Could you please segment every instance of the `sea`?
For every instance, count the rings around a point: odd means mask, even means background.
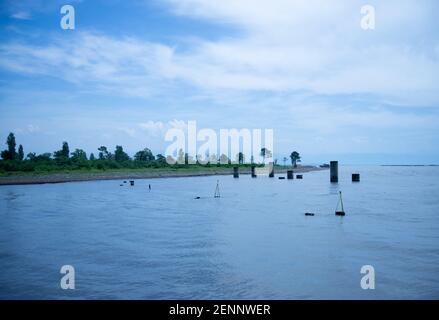
[[[0,299],[439,299],[439,167],[427,166],[413,167],[385,166],[341,166],[339,183],[330,183],[328,170],[303,173],[303,179],[280,180],[281,173],[274,177],[241,175],[238,179],[228,176],[189,177],[136,180],[134,186],[119,180],[95,181],[32,185],[0,186]],[[346,215],[342,217],[335,215],[341,192]],[[351,182],[351,173],[361,173],[361,182]],[[213,197],[218,184],[220,198]]]

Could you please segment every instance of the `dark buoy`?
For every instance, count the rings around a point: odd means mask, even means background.
[[[131,187],[132,186],[134,186],[134,181],[132,179],[130,182]]]
[[[120,186],[123,186],[123,184],[120,184]]]
[[[286,178],[284,177],[278,177],[279,180],[284,180]]]
[[[309,212],[305,213],[305,216],[313,216],[316,214],[312,213],[307,213]]]
[[[296,178],[299,179],[303,179],[303,175],[296,175]]]
[[[193,199],[198,199],[202,198],[198,196]]]
[[[128,181],[123,181],[124,184],[128,183],[126,182]]]
[[[353,173],[352,176],[352,182],[360,182],[360,174],[358,173]]]
[[[344,208],[343,203],[342,197],[342,193],[340,190],[339,195],[340,195],[338,203],[336,208],[335,215],[338,216],[345,216]],[[339,209],[339,204],[341,207],[341,209]]]

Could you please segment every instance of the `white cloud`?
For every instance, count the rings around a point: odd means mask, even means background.
[[[163,132],[164,126],[163,122],[159,121],[155,122],[150,120],[146,122],[138,124],[138,125],[141,129],[145,131],[149,134],[153,136],[157,136],[161,134]]]
[[[20,20],[27,20],[31,19],[31,16],[29,12],[23,11],[18,11],[20,12],[13,13],[11,16],[12,18]]]
[[[248,0],[234,1],[169,0],[174,13],[206,19],[212,22],[227,22],[242,28],[243,32],[233,36],[214,41],[202,40],[191,43],[187,50],[180,51],[168,45],[150,42],[134,37],[118,38],[87,32],[79,32],[68,42],[63,38],[56,38],[51,45],[36,46],[7,42],[0,47],[0,66],[19,72],[35,73],[56,76],[85,87],[93,86],[95,90],[130,96],[147,97],[166,94],[175,86],[184,83],[203,91],[233,90],[282,92],[307,91],[316,94],[370,94],[386,96],[399,101],[414,97],[424,100],[424,104],[433,104],[439,101],[437,86],[439,79],[439,59],[437,38],[428,35],[437,24],[435,18],[431,13],[437,6],[436,2],[425,1],[422,6],[416,1],[391,1],[376,4],[377,26],[375,31],[364,31],[360,26],[362,2],[356,0],[331,2],[318,0],[306,1],[273,0],[269,2]]]

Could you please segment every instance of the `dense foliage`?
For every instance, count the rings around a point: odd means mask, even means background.
[[[92,152],[88,158],[87,153],[81,149],[76,149],[71,152],[67,142],[63,142],[61,149],[50,153],[37,154],[32,152],[24,156],[24,149],[21,144],[16,151],[16,142],[14,134],[10,132],[6,141],[7,149],[1,152],[0,169],[0,173],[17,172],[52,172],[84,170],[84,171],[93,170],[141,169],[146,168],[180,168],[189,167],[188,163],[190,157],[181,150],[178,158],[184,158],[186,164],[181,164],[169,165],[166,160],[165,156],[160,154],[154,155],[150,149],[146,148],[136,153],[132,159],[124,150],[122,146],[116,146],[114,153],[110,152],[106,146],[102,146],[97,149],[97,158]],[[234,166],[226,156],[222,154],[216,162],[215,158],[207,164],[200,164],[197,160],[195,165],[190,165],[190,167],[230,167]],[[245,164],[244,155],[240,153],[236,156],[240,166],[249,166],[252,164]],[[264,159],[270,154],[270,150],[263,150]],[[219,164],[224,162],[229,164]]]

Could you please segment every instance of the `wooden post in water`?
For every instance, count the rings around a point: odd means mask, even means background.
[[[269,165],[269,177],[272,178],[274,177],[274,166],[273,162],[270,162]]]
[[[293,170],[288,170],[287,173],[287,179],[291,180],[289,179],[294,179],[294,174]]]
[[[252,178],[256,178],[257,176],[255,171],[255,167],[253,164],[251,167],[251,176]]]
[[[233,167],[233,177],[235,178],[239,178],[239,168],[237,167]]]
[[[333,183],[338,183],[338,161],[331,161],[330,164],[330,182]]]

